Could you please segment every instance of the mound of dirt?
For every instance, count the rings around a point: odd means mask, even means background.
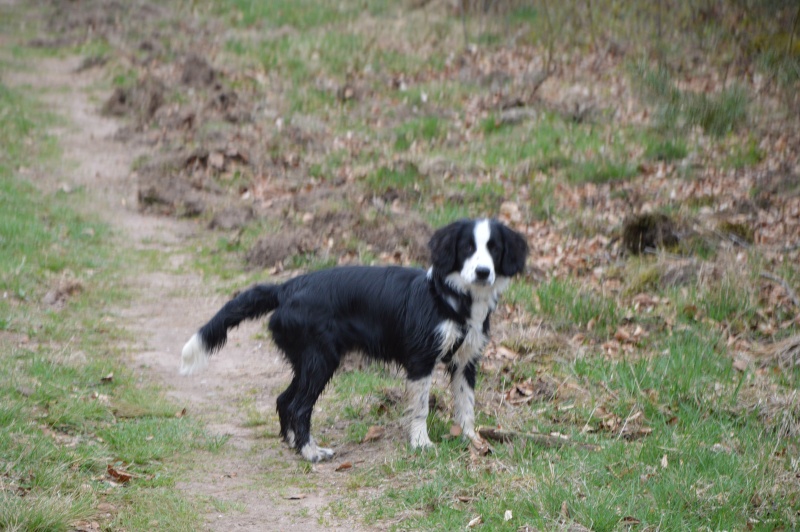
[[[103,115],[119,117],[131,116],[140,123],[146,122],[152,119],[165,100],[166,87],[163,82],[155,78],[148,76],[138,82],[133,86],[128,88],[116,88],[102,108]]]
[[[354,236],[383,253],[394,253],[406,257],[409,261],[421,264],[427,264],[429,260],[428,242],[432,234],[432,230],[428,224],[421,220],[418,216],[407,214],[406,215],[357,224],[354,228]]]
[[[142,167],[137,173],[137,197],[141,212],[182,217],[193,217],[202,214],[213,200],[211,195],[203,192],[213,188],[203,174],[197,175],[194,171],[199,166],[205,168],[204,162],[208,157],[208,151],[196,150],[187,154],[166,155]]]
[[[69,275],[64,274],[53,285],[49,291],[42,297],[42,304],[59,309],[63,308],[67,300],[73,296],[82,292],[84,288],[83,283]]]
[[[206,60],[196,54],[190,54],[184,61],[182,67],[181,84],[194,87],[205,87],[213,85],[217,78],[216,70],[212,68]]]
[[[254,218],[254,210],[248,205],[243,206],[230,206],[225,208],[220,211],[215,213],[209,225],[209,229],[217,229],[226,231],[237,230],[243,227]]]
[[[260,238],[246,254],[246,263],[253,267],[270,268],[282,263],[290,257],[315,252],[316,246],[311,231],[305,228],[289,229]]]
[[[665,214],[659,213],[648,213],[630,217],[624,222],[623,235],[623,242],[627,250],[636,256],[648,249],[653,249],[676,246],[679,240],[675,222]]]

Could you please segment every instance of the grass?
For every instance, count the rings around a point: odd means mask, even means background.
[[[640,64],[631,70],[633,79],[638,85],[644,97],[656,106],[656,123],[658,127],[668,130],[685,130],[698,125],[708,134],[719,137],[734,131],[747,122],[747,94],[741,87],[733,86],[712,94],[682,90],[675,87],[671,74],[668,69],[662,66],[654,69],[644,64]]]
[[[97,519],[97,505],[104,500],[120,509],[107,527],[132,527],[156,521],[190,529],[198,524],[196,507],[174,491],[177,469],[171,458],[194,449],[219,449],[219,445],[194,419],[175,417],[178,408],[166,401],[158,390],[141,388],[135,377],[120,363],[120,353],[114,348],[126,335],[106,320],[107,308],[122,304],[126,295],[117,284],[123,268],[137,268],[136,259],[121,252],[110,229],[79,208],[87,202],[84,192],[44,194],[20,178],[20,168],[38,168],[45,172],[61,157],[57,144],[43,130],[56,119],[44,113],[36,100],[0,85],[0,142],[4,147],[0,160],[0,280],[2,327],[0,331],[0,434],[0,469],[3,479],[0,495],[0,528],[7,530],[68,530],[78,522]],[[82,287],[57,311],[41,300],[65,275]],[[105,471],[110,464],[136,475],[127,488],[115,488]]]
[[[394,149],[400,152],[407,151],[415,142],[423,142],[429,145],[445,136],[446,130],[441,119],[435,116],[425,116],[410,120],[395,129],[395,133],[396,139],[394,143]]]
[[[616,304],[612,299],[581,289],[570,282],[552,279],[539,286],[536,290],[536,296],[538,300],[538,313],[548,316],[558,328],[587,327],[596,331],[602,336],[606,336],[614,331],[618,320],[618,310]]]
[[[351,472],[351,490],[358,490],[381,481],[390,485],[378,500],[355,503],[370,524],[404,518],[404,527],[423,530],[460,529],[478,514],[487,528],[513,531],[525,525],[548,529],[565,521],[564,506],[570,519],[596,530],[616,530],[628,524],[676,529],[713,523],[720,528],[736,528],[738,523],[754,520],[771,530],[793,511],[779,502],[780,495],[770,496],[778,486],[775,475],[783,465],[770,454],[775,447],[788,444],[766,433],[754,414],[736,415],[732,407],[739,380],[716,338],[706,338],[702,329],[692,329],[659,341],[663,354],[649,359],[615,362],[592,357],[552,367],[552,371],[565,382],[575,381],[595,391],[604,390],[610,403],[581,404],[573,399],[559,399],[552,409],[545,405],[546,415],[533,417],[541,432],[558,431],[601,446],[595,453],[567,447],[559,450],[545,449],[519,441],[495,445],[492,457],[471,461],[462,441],[441,439],[442,422],[434,414],[429,422],[438,449],[435,454],[399,453],[384,464]],[[532,416],[522,407],[503,407],[494,422],[519,424],[519,418]],[[621,437],[625,419],[646,419],[647,436]],[[612,428],[599,420],[599,407],[611,408],[618,424]],[[505,521],[505,511],[511,510],[512,519]],[[335,392],[353,391],[349,385]],[[783,510],[768,509],[774,502]]]
[[[575,522],[593,530],[650,529],[774,529],[796,520],[800,497],[779,480],[792,473],[777,449],[796,450],[796,445],[765,424],[757,409],[742,409],[739,395],[757,386],[758,374],[736,369],[726,346],[730,335],[752,338],[760,306],[752,278],[725,277],[664,289],[661,269],[652,257],[639,257],[632,268],[615,263],[599,274],[588,259],[567,277],[550,277],[547,281],[514,280],[503,300],[523,322],[531,316],[557,347],[533,353],[478,378],[478,422],[526,431],[556,432],[600,446],[594,453],[570,447],[551,449],[520,441],[495,444],[491,456],[472,458],[464,441],[448,437],[452,407],[448,393],[435,390],[445,408],[430,413],[429,428],[437,447],[434,453],[414,453],[400,441],[379,463],[368,462],[347,472],[346,495],[329,505],[331,515],[358,515],[369,525],[426,530],[461,529],[479,514],[487,530],[517,530],[524,526],[550,530]],[[474,79],[464,81],[442,74],[461,62],[443,62],[434,45],[427,58],[415,51],[384,47],[362,26],[341,15],[355,4],[343,3],[324,21],[307,16],[299,5],[293,27],[305,29],[302,35],[282,37],[266,45],[265,65],[301,85],[287,93],[292,112],[318,113],[338,132],[355,130],[368,140],[364,153],[332,152],[311,167],[320,180],[351,163],[370,163],[359,183],[363,191],[420,211],[433,227],[460,218],[497,212],[504,201],[519,202],[526,217],[569,232],[577,240],[607,234],[611,222],[590,217],[593,206],[581,191],[606,188],[636,209],[641,199],[630,193],[647,167],[697,164],[694,132],[702,132],[731,169],[748,169],[760,165],[765,157],[756,140],[740,141],[753,115],[750,90],[731,82],[709,93],[682,86],[681,39],[661,39],[646,50],[661,68],[642,63],[626,72],[651,112],[649,125],[631,124],[601,112],[579,121],[545,104],[523,122],[504,122],[490,103],[460,138],[464,109],[489,91]],[[652,38],[653,6],[624,9],[613,3],[567,4],[509,10],[497,22],[475,11],[466,18],[468,38],[486,58],[506,44],[507,35],[542,45],[569,37],[580,51],[595,50],[605,27],[615,34]],[[319,424],[344,426],[326,434],[330,444],[358,445],[371,426],[397,423],[403,406],[386,403],[385,390],[402,388],[402,379],[380,367],[337,374],[323,400]],[[517,381],[546,376],[557,382],[555,395],[515,406],[498,399]],[[315,93],[318,75],[344,82],[350,75],[368,89],[365,101],[334,102],[332,91]],[[723,260],[717,249],[704,238],[687,239],[685,253],[702,261]],[[640,327],[644,335],[625,350],[613,351],[602,347],[617,340],[618,331]],[[461,36],[460,20],[453,18],[428,29],[437,40]],[[669,18],[677,28],[691,28],[695,7],[675,4]],[[718,20],[692,35],[692,45],[709,46],[723,31]],[[431,157],[453,163],[447,176],[423,173],[418,160]],[[630,299],[641,293],[658,296],[661,305],[651,312],[634,307]],[[385,10],[369,11],[389,38],[392,26]],[[717,204],[712,196],[686,206],[691,213]],[[592,275],[619,283],[618,288],[599,289]],[[266,16],[245,18],[247,25],[274,25]],[[409,86],[399,89],[386,79],[399,72]],[[636,43],[627,57],[640,57]],[[683,215],[680,204],[667,207]],[[317,51],[312,42],[328,43]],[[556,251],[535,250],[546,257]],[[299,260],[297,268],[314,268]],[[264,419],[253,415],[254,426]]]
[[[425,180],[421,179],[418,169],[412,164],[406,164],[391,168],[384,166],[378,168],[367,176],[365,182],[368,188],[377,195],[384,195],[390,193],[400,193],[414,195],[419,195],[422,190],[427,184]]]
[[[647,159],[667,162],[678,161],[686,158],[688,154],[688,149],[685,140],[677,135],[659,134],[656,132],[652,132],[644,136],[645,156]]]
[[[466,18],[467,50],[459,16],[377,0],[340,2],[215,0],[211,9],[226,30],[214,60],[223,78],[255,112],[240,136],[227,136],[234,124],[201,124],[203,136],[238,146],[256,135],[265,180],[311,194],[349,185],[348,208],[378,212],[414,210],[435,227],[466,216],[497,215],[503,203],[516,204],[533,243],[529,277],[514,280],[495,313],[496,343],[517,354],[513,361],[490,357],[478,378],[477,423],[525,432],[556,433],[599,447],[595,452],[573,447],[549,448],[521,440],[493,444],[493,454],[473,457],[465,441],[450,437],[452,399],[438,382],[428,424],[436,450],[415,453],[402,441],[361,444],[370,426],[397,428],[404,407],[395,397],[404,385],[401,371],[381,366],[339,373],[323,396],[315,422],[322,444],[347,447],[353,468],[336,474],[336,497],[325,510],[300,510],[296,516],[336,527],[336,517],[389,529],[456,530],[480,515],[486,530],[557,529],[576,523],[593,530],[774,529],[797,527],[800,502],[796,481],[797,437],[769,407],[774,397],[794,393],[800,374],[737,364],[737,353],[773,334],[759,329],[768,315],[785,328],[774,334],[782,338],[797,331],[791,306],[777,306],[756,274],[765,263],[747,251],[734,257],[705,234],[687,237],[671,254],[630,258],[615,253],[614,235],[626,214],[651,207],[693,221],[704,212],[739,207],[702,178],[718,168],[754,181],[753,197],[767,184],[762,170],[776,135],[762,135],[761,94],[796,83],[796,57],[784,26],[771,33],[753,23],[754,15],[730,16],[732,7],[673,2],[632,5],[606,0],[510,7],[499,15],[471,9]],[[65,529],[95,516],[99,501],[119,505],[120,511],[102,525],[110,529],[196,528],[200,511],[247,512],[225,500],[190,501],[178,494],[175,455],[223,452],[228,437],[211,434],[152,389],[140,389],[112,346],[125,334],[104,322],[104,308],[123,302],[119,255],[112,232],[74,207],[88,200],[85,191],[45,197],[13,176],[33,161],[59,155],[57,146],[38,131],[48,120],[31,101],[2,88],[0,279],[0,344],[10,355],[0,360],[0,528]],[[257,411],[253,397],[242,403],[247,426],[260,436],[250,453],[263,474],[257,487],[271,496],[330,489],[317,466],[270,454],[278,428],[274,409]],[[263,279],[264,272],[241,273],[241,257],[259,236],[278,230],[274,222],[256,221],[236,235],[215,234],[191,243],[195,269],[225,285]],[[109,57],[111,83],[129,84],[142,73],[107,42],[85,45],[81,53]],[[42,296],[64,276],[84,287],[59,312],[41,306]],[[665,287],[664,262],[696,260],[707,274]],[[336,264],[338,257],[304,252],[285,261],[288,269],[311,270]],[[588,88],[591,112],[575,118],[560,97],[571,89]],[[513,386],[542,381],[553,390],[517,405],[506,398]],[[313,143],[274,133],[277,117],[303,134],[302,117],[314,118]],[[500,120],[503,103],[517,99],[534,111],[518,122]],[[535,95],[521,72],[544,68],[552,60],[553,74]],[[125,489],[111,487],[105,472],[109,464],[138,475]],[[361,262],[379,261],[379,254],[362,251],[357,238],[342,232],[343,245]],[[797,271],[786,252],[775,271],[797,291]],[[314,206],[286,206],[278,201],[271,207],[286,224]],[[234,198],[253,181],[254,171],[233,178]],[[289,151],[302,161],[291,171],[276,163]],[[176,106],[205,106],[185,90]],[[769,78],[755,91],[751,66]],[[653,308],[633,302],[640,294],[659,300]],[[346,100],[337,92],[346,82],[358,89]],[[697,176],[698,195],[680,200]],[[643,102],[626,101],[632,84]],[[203,2],[192,4],[193,14],[206,14]],[[637,56],[649,60],[620,70]],[[752,229],[744,240],[757,247]]]

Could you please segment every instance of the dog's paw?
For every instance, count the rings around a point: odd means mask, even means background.
[[[313,463],[329,460],[334,456],[334,452],[331,448],[319,447],[314,442],[310,442],[301,448],[301,455],[307,460]]]
[[[434,444],[429,438],[427,434],[419,434],[411,438],[410,444],[413,449],[430,449],[434,448]]]

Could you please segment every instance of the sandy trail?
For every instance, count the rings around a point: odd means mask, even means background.
[[[133,294],[126,307],[114,310],[120,325],[137,339],[133,345],[123,346],[129,364],[144,380],[160,383],[179,406],[186,406],[189,414],[203,419],[212,433],[231,436],[221,453],[187,458],[190,465],[180,486],[189,498],[214,504],[200,504],[210,511],[204,516],[208,530],[355,530],[359,528],[330,516],[329,504],[337,499],[339,479],[333,471],[336,462],[313,467],[311,483],[324,486],[323,490],[305,487],[299,500],[286,499],[296,491],[275,480],[275,467],[297,474],[297,458],[276,439],[277,427],[245,428],[246,413],[241,404],[254,405],[259,412],[272,416],[276,396],[289,382],[288,368],[269,344],[256,336],[263,325],[252,323],[233,331],[225,350],[199,375],[184,378],[178,375],[180,347],[226,300],[187,266],[189,257],[182,251],[202,229],[192,222],[144,215],[136,210],[136,183],[130,169],[136,157],[148,153],[148,147],[115,141],[113,136],[122,124],[99,114],[100,103],[108,96],[94,71],[78,72],[80,57],[44,59],[29,63],[27,71],[10,73],[5,82],[36,93],[68,123],[53,129],[66,159],[60,175],[31,175],[44,190],[84,188],[90,193],[92,209],[119,233],[119,241],[136,250],[159,250],[170,258],[161,270],[133,271],[123,281]]]

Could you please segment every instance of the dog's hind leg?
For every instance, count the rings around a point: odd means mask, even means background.
[[[280,434],[290,447],[295,447],[295,434],[291,424],[289,406],[294,398],[297,388],[298,378],[294,376],[292,381],[288,388],[277,397],[277,411],[279,416],[280,426]]]
[[[316,346],[304,351],[295,368],[296,373],[294,395],[285,408],[288,426],[287,434],[294,434],[294,446],[307,461],[315,462],[330,459],[334,453],[332,449],[317,446],[310,433],[311,427],[311,417],[315,403],[339,365],[340,358],[334,351]]]

